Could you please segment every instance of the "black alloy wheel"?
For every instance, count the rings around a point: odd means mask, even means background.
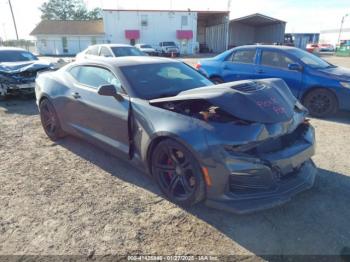
[[[54,141],[58,140],[64,136],[64,132],[62,130],[56,113],[54,108],[52,104],[48,99],[44,99],[40,104],[40,114],[41,122],[45,132],[50,139]]]
[[[191,206],[203,200],[205,196],[205,186],[203,176],[200,168],[196,160],[191,153],[186,148],[176,141],[169,139],[167,139],[160,142],[153,151],[152,158],[152,172],[162,192],[172,201],[180,205],[187,206]]]
[[[326,117],[336,112],[338,108],[337,104],[337,100],[335,96],[331,91],[324,89],[316,89],[306,94],[306,95],[303,100],[304,104],[309,111],[311,116],[320,117]]]

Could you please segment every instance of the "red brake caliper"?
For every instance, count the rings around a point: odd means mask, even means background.
[[[170,167],[173,163],[173,161],[169,158],[168,157],[167,163]],[[168,171],[167,173],[168,179],[169,177],[170,181],[173,175],[172,173]]]

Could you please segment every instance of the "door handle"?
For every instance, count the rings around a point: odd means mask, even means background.
[[[72,92],[72,96],[76,99],[77,99],[81,98],[80,94],[77,92]]]
[[[256,70],[258,71],[256,72],[260,74],[265,73],[262,69],[258,69],[260,70]]]

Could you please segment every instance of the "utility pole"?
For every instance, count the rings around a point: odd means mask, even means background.
[[[339,32],[338,43],[340,46],[340,40],[343,26],[345,19],[349,14],[346,14],[342,17],[341,24]]]
[[[17,29],[16,23],[12,7],[11,2],[11,0],[8,0],[8,1],[10,8],[12,16],[13,21],[16,34],[16,37],[18,41],[19,39]]]

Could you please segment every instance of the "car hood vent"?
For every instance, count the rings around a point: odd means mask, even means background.
[[[258,91],[264,89],[266,86],[264,84],[253,81],[255,82],[250,82],[237,85],[231,86],[232,89],[242,92],[246,92],[246,93]]]

